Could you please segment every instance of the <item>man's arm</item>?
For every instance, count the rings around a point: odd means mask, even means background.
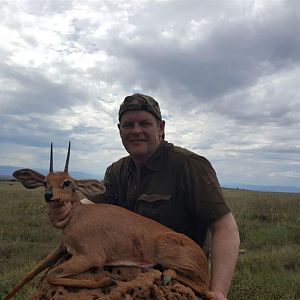
[[[222,300],[227,299],[227,294],[230,286],[234,271],[239,250],[240,241],[238,228],[235,219],[231,213],[228,213],[222,217],[218,220],[213,223],[209,228],[211,232],[212,237],[211,246],[211,278],[210,287],[211,291],[215,293],[216,300]]]

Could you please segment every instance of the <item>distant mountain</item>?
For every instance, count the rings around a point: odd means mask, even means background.
[[[266,192],[277,192],[296,193],[300,193],[300,187],[288,186],[266,186],[256,185],[238,184],[226,184],[222,185],[222,186],[230,188],[234,188],[241,189],[257,191]]]
[[[9,175],[0,175],[0,181],[10,181],[14,180],[14,177]]]
[[[85,173],[86,172],[76,171],[70,171],[70,175],[77,179],[103,179],[104,176],[102,174],[102,177],[98,175]],[[13,172],[19,169],[23,169],[25,167],[9,166],[0,166],[0,179],[4,176],[8,176],[12,178],[14,178],[12,176]],[[36,169],[34,170],[44,175],[48,174],[48,170],[42,169]]]
[[[222,186],[226,188],[233,188],[251,190],[255,191],[270,192],[279,192],[296,193],[300,193],[300,187],[286,186],[265,186],[259,185],[237,184],[233,183],[229,184],[223,183]],[[13,179],[12,175],[15,170],[21,169],[24,167],[8,166],[0,166],[0,180],[8,180]],[[90,174],[84,172],[78,171],[70,171],[70,175],[77,179],[99,179],[99,180],[104,178],[104,175],[100,175]],[[39,172],[44,175],[48,173],[48,170],[42,169],[34,169],[38,172]]]
[[[0,166],[0,175],[3,175],[12,176],[12,174],[15,170],[19,169],[19,167],[9,166]]]

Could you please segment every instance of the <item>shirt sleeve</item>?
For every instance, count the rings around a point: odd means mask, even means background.
[[[208,226],[229,212],[230,212],[230,208],[225,199],[215,172],[209,161],[203,157],[196,155],[192,155],[187,160],[182,175],[183,190],[184,192],[186,204],[189,209],[191,214],[195,215],[200,222],[206,226]]]

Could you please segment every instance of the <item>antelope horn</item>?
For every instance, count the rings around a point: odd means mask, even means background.
[[[68,172],[69,161],[70,157],[70,147],[71,143],[69,140],[68,152],[66,162],[64,171],[67,172]]]
[[[53,144],[51,141],[50,159],[50,164],[49,173],[53,173]]]

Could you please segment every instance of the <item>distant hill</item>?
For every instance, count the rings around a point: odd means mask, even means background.
[[[13,177],[12,175],[14,171],[24,168],[25,167],[9,166],[0,166],[0,180],[8,180],[6,179],[2,179],[5,178],[5,177],[13,179]],[[103,175],[101,176],[93,174],[89,174],[84,172],[78,171],[70,171],[70,175],[77,179],[103,179],[104,176]],[[48,170],[42,169],[35,169],[35,171],[45,175],[48,173]]]
[[[11,181],[16,179],[12,176],[6,175],[0,175],[0,181]]]
[[[296,193],[300,193],[300,187],[286,186],[268,186],[256,185],[252,185],[237,183],[238,184],[232,183],[230,184],[222,183],[222,186],[226,188],[232,188],[249,190],[267,192],[281,192]],[[9,166],[0,166],[0,180],[10,180],[15,179],[11,176],[15,170],[24,168],[25,167]],[[105,175],[101,175],[89,174],[84,172],[78,171],[70,171],[70,175],[78,179],[103,179]],[[34,169],[44,175],[48,173],[48,170],[42,169]]]
[[[223,185],[224,187],[240,189],[257,191],[264,192],[279,192],[296,193],[300,193],[300,187],[288,186],[265,186],[257,185],[239,184],[225,184]]]
[[[12,174],[15,170],[19,169],[18,167],[10,166],[0,166],[0,175],[5,176],[3,175],[12,176]]]

